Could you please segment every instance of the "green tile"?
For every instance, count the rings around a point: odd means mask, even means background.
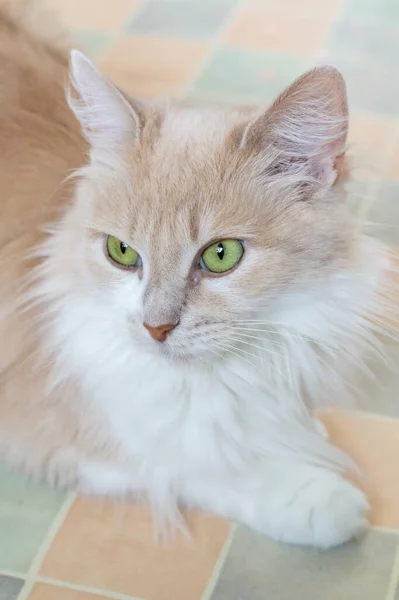
[[[75,30],[72,35],[78,47],[82,49],[91,59],[95,59],[98,55],[106,50],[108,46],[110,41],[110,37],[106,34],[99,33],[90,31],[80,30]]]
[[[14,571],[24,573],[29,569],[30,564],[63,502],[66,494],[51,489],[43,485],[32,482],[23,476],[0,466],[0,570]]]
[[[340,57],[345,57],[347,64],[366,63],[369,68],[376,68],[381,69],[386,73],[391,73],[390,68],[397,64],[399,52],[399,19],[391,20],[389,24],[383,26],[374,20],[370,22],[349,19],[338,22],[333,28],[328,41],[328,47],[330,51]]]
[[[358,110],[373,112],[391,116],[399,115],[399,78],[391,75],[397,71],[397,63],[399,55],[399,21],[394,21],[383,27],[373,22],[367,23],[359,21],[344,20],[336,24],[327,42],[323,61],[333,64],[342,71],[347,81],[350,105]]]
[[[226,47],[220,49],[199,75],[189,91],[189,95],[202,98],[222,100],[230,102],[259,102],[263,104],[270,102],[288,85],[304,70],[304,62],[300,59],[282,55],[240,50],[234,48]]]
[[[348,90],[349,106],[358,111],[363,111],[395,118],[399,116],[399,78],[393,77],[386,72],[365,62],[354,65],[345,64],[344,61],[333,60],[332,62],[341,70],[347,82]]]
[[[210,600],[385,600],[398,543],[398,536],[373,531],[363,539],[333,550],[327,551],[278,544],[245,528],[239,528]]]
[[[16,600],[18,596],[19,592],[25,582],[22,580],[10,577],[0,576],[0,600]]]
[[[345,7],[345,13],[352,17],[368,21],[375,21],[377,20],[388,21],[392,19],[399,19],[399,4],[398,0],[348,0]]]
[[[208,38],[215,34],[228,18],[234,5],[233,0],[148,0],[142,6],[141,10],[137,13],[127,29],[128,33],[140,33],[172,36]]]
[[[399,115],[399,78],[393,75],[397,70],[397,65],[399,54],[399,0],[345,0],[340,20],[335,24],[327,41],[325,61],[334,64],[341,69],[348,79],[350,104],[357,109],[392,116]]]

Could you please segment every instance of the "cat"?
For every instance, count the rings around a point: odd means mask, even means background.
[[[362,365],[362,353],[378,343],[378,335],[389,329],[393,292],[391,259],[384,245],[362,233],[345,206],[347,103],[344,79],[333,67],[317,67],[298,78],[269,108],[195,105],[188,102],[134,101],[106,79],[87,57],[47,34],[42,22],[27,17],[26,9],[14,15],[1,3],[0,56],[1,143],[0,270],[0,456],[5,462],[53,485],[75,489],[80,493],[124,497],[145,496],[158,514],[178,524],[180,505],[205,509],[245,524],[280,541],[327,548],[339,545],[366,532],[368,504],[365,494],[345,477],[354,466],[347,455],[330,443],[321,423],[313,418],[311,409],[326,394],[330,402],[346,399],[346,374]]]

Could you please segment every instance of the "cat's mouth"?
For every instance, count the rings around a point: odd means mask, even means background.
[[[163,344],[158,350],[162,357],[168,361],[174,364],[186,364],[192,362],[196,357],[192,352],[181,349],[174,349],[173,345],[169,345]]]
[[[187,364],[196,361],[204,362],[208,356],[212,356],[211,351],[204,349],[197,349],[194,345],[188,346],[184,346],[180,344],[173,343],[172,341],[167,341],[161,344],[157,343],[153,348],[157,353],[170,362],[176,364]]]
[[[177,343],[173,340],[168,340],[164,345],[163,343],[161,350],[164,355],[165,356],[174,360],[181,361],[185,361],[192,360],[198,357],[198,354],[201,354],[196,347],[195,344],[188,345]]]
[[[185,364],[195,362],[213,362],[222,356],[221,353],[212,348],[216,341],[215,334],[207,332],[206,336],[203,331],[198,340],[191,330],[186,333],[172,330],[165,340],[161,341],[154,340],[149,336],[145,336],[145,345],[148,351],[155,355],[160,356],[174,364]]]

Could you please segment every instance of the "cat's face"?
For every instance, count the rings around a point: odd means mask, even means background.
[[[72,74],[83,104],[72,103],[91,144],[91,162],[78,186],[76,203],[64,223],[64,236],[69,245],[68,266],[74,285],[94,300],[100,317],[115,322],[115,336],[123,327],[134,344],[172,358],[184,359],[240,352],[244,357],[260,333],[281,316],[283,307],[295,311],[295,303],[305,302],[348,262],[353,232],[332,187],[338,174],[346,133],[346,103],[342,81],[334,70],[315,71],[297,83],[268,112],[254,119],[248,111],[225,108],[212,109],[172,106],[167,109],[145,108],[134,109],[82,58],[76,56]]]

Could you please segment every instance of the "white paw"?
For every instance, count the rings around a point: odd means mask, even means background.
[[[365,533],[368,527],[366,515],[369,505],[365,496],[359,489],[335,473],[319,470],[317,474],[314,470],[313,477],[304,482],[289,497],[281,498],[280,508],[275,507],[274,522],[270,522],[269,532],[275,539],[293,544],[310,545],[326,549],[338,546]]]

